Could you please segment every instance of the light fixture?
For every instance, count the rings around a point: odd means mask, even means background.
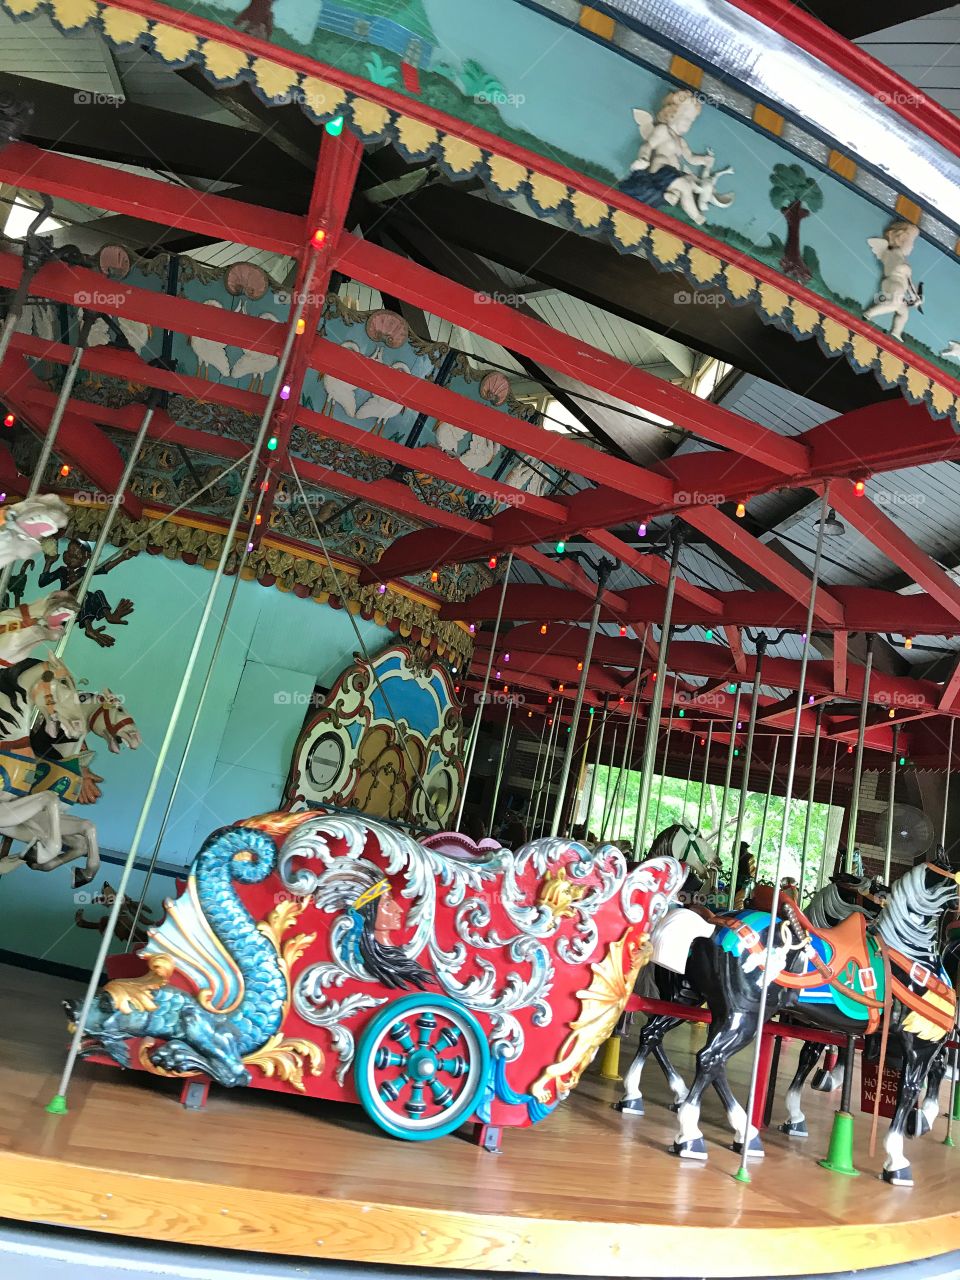
[[[846,526],[837,516],[834,508],[830,508],[826,517],[823,522],[823,533],[825,537],[830,537],[835,538],[844,536],[846,532]],[[819,527],[821,521],[818,519],[814,524],[815,528]]]
[[[318,248],[324,244],[327,234],[325,229],[321,228],[317,228],[314,232],[312,238],[312,244]]]
[[[739,519],[743,519],[746,514],[746,507],[744,501],[739,501],[736,508],[736,517]]]
[[[273,434],[267,441],[267,446],[268,451],[275,451],[278,447],[278,438]]]
[[[296,332],[297,336],[302,336],[306,328],[306,321],[302,317],[297,320],[296,327]]]
[[[488,568],[492,570],[496,569],[498,561],[496,556],[491,556],[488,560]]]
[[[647,526],[646,522],[642,522],[638,525],[637,532],[638,536],[642,538],[646,536],[647,530]]]
[[[862,478],[857,478],[854,483],[854,494],[858,497],[863,497],[865,492],[865,480]]]
[[[543,623],[540,627],[540,635],[547,635],[547,624]]]
[[[904,638],[904,648],[910,650],[913,645],[913,641],[912,637],[908,636]]]
[[[289,384],[283,384],[279,394],[281,400],[286,401],[290,398],[291,390]]]
[[[556,553],[562,555],[565,551],[565,542],[561,538],[556,544]]]
[[[342,133],[344,126],[344,117],[342,114],[331,118],[326,122],[324,127],[327,134],[331,136],[338,136]]]
[[[71,469],[68,464],[63,464],[60,468],[60,475],[63,477],[69,477]]]
[[[710,641],[713,639],[714,633],[712,629],[708,628],[705,633],[706,640]]]
[[[15,415],[11,412],[7,412],[3,420],[3,425],[9,428],[14,426],[16,421]]]

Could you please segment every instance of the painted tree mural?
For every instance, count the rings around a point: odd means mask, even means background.
[[[809,280],[812,273],[802,257],[800,232],[803,219],[822,208],[823,196],[818,183],[797,164],[776,164],[771,173],[770,198],[772,205],[782,213],[787,223],[787,231],[783,255],[780,261],[781,270],[787,275],[803,283]]]

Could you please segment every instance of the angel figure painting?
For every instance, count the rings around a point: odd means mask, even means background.
[[[709,148],[699,154],[693,152],[685,136],[700,114],[702,103],[692,90],[678,89],[666,94],[655,117],[639,107],[632,112],[643,142],[628,175],[617,185],[620,191],[651,206],[667,205],[678,206],[697,225],[704,225],[709,206],[728,207],[735,197],[733,192],[716,193],[718,180],[735,172],[729,167],[714,171],[714,154]]]
[[[897,221],[889,226],[882,237],[869,237],[867,243],[882,265],[882,280],[875,302],[863,312],[864,318],[874,320],[891,313],[894,317],[890,329],[891,337],[901,339],[912,307],[922,312],[923,296],[923,284],[914,285],[911,268],[908,259],[919,233],[918,227],[911,222]]]

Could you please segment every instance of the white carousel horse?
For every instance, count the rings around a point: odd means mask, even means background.
[[[0,728],[3,738],[0,748],[0,834],[28,845],[23,855],[0,857],[0,875],[25,864],[36,870],[49,871],[70,861],[85,858],[85,866],[74,870],[74,887],[90,882],[99,868],[99,851],[94,824],[71,816],[54,790],[31,791],[37,761],[30,747],[29,731],[35,712],[53,728],[59,726],[71,738],[79,738],[86,726],[79,692],[71,673],[54,657],[30,659],[0,669]]]
[[[98,783],[104,780],[87,767],[91,755],[86,746],[87,735],[92,732],[105,741],[111,753],[119,753],[123,745],[134,751],[142,745],[142,736],[132,717],[125,709],[121,698],[107,688],[98,693],[80,692],[80,705],[84,720],[84,730],[78,738],[69,737],[61,727],[54,732],[44,723],[36,724],[31,735],[31,744],[34,751],[41,759],[53,762],[66,762],[71,769],[78,766],[79,788],[76,793],[76,803],[91,804],[100,799],[101,793]],[[42,785],[47,790],[50,784],[45,778]]]
[[[9,667],[24,660],[38,644],[57,640],[63,629],[78,611],[76,599],[69,592],[57,591],[25,605],[0,611],[0,667]]]
[[[61,499],[54,495],[38,495],[16,503],[0,508],[0,568],[40,553],[40,540],[56,534],[66,526],[69,518],[69,509]]]

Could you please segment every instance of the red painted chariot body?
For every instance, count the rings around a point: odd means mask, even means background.
[[[472,1121],[491,1145],[500,1127],[536,1124],[569,1093],[617,1022],[650,950],[648,935],[680,888],[684,871],[672,857],[656,858],[629,872],[621,852],[610,844],[594,852],[568,839],[540,839],[517,851],[477,846],[457,835],[427,837],[422,843],[383,822],[337,811],[266,814],[213,833],[197,856],[185,884],[137,957],[116,958],[83,1028],[86,1056],[191,1081],[253,1087],[358,1102],[387,1133],[414,1140],[442,1136]]]

